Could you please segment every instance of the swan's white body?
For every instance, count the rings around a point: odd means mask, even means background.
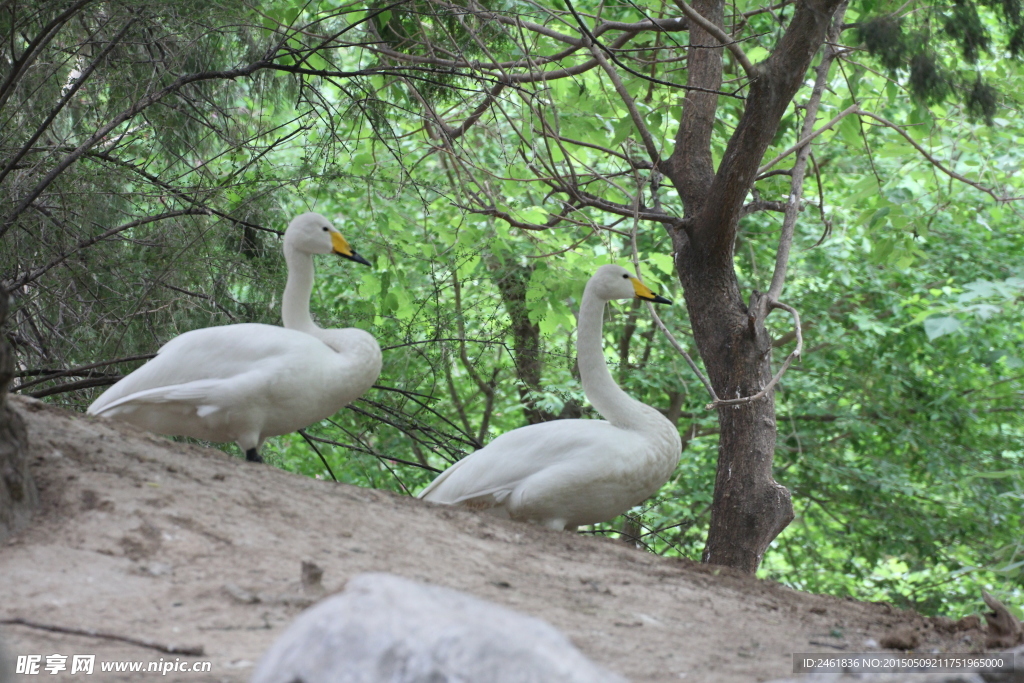
[[[366,264],[324,217],[308,212],[291,221],[285,234],[284,251],[289,270],[282,306],[284,328],[259,324],[242,324],[200,329],[180,335],[162,346],[156,357],[108,389],[87,409],[90,414],[116,418],[161,434],[192,437],[217,442],[236,441],[249,460],[259,460],[258,450],[266,438],[296,431],[332,415],[369,389],[379,375],[382,359],[378,344],[371,334],[359,329],[322,329],[313,322],[308,309],[313,283],[313,254],[334,252]]]
[[[628,396],[616,385],[607,368],[602,347],[602,320],[606,301],[636,297],[665,303],[620,266],[609,265],[600,267],[587,284],[580,307],[577,338],[578,361],[583,388],[588,399],[606,420],[560,420],[532,425],[508,432],[444,471],[418,497],[436,503],[457,504],[556,529],[570,529],[611,519],[656,493],[674,472],[682,450],[677,428],[658,411]]]

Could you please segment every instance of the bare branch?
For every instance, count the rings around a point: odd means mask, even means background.
[[[654,140],[632,98],[629,94],[617,72],[607,61],[599,48],[592,44],[589,49],[598,62],[608,75],[618,95],[626,106],[632,120],[640,135],[649,156],[653,164],[657,165],[660,160],[660,153]]]
[[[44,375],[36,379],[22,383],[16,387],[12,387],[12,391],[20,392],[29,387],[44,382],[49,381],[66,376],[81,376],[85,371],[114,364],[139,360],[147,360],[153,358],[157,354],[143,354],[99,362],[93,363],[64,370],[45,371],[39,371],[35,373],[29,373],[23,372],[18,375],[24,377],[33,374]]]
[[[86,154],[91,158],[96,158],[128,169],[138,174],[151,183],[169,192],[179,199],[204,210],[210,215],[216,216],[237,225],[259,231],[271,233],[278,236],[283,236],[283,231],[255,224],[247,221],[241,220],[198,201],[183,190],[149,173],[142,168],[136,165],[117,158],[105,152],[91,151]]]
[[[458,127],[454,128],[446,127],[444,132],[450,140],[454,140],[460,137],[482,117],[490,108],[505,86],[504,83],[499,82],[489,91],[485,99]]]
[[[714,401],[719,400],[709,379],[704,375],[688,353],[675,338],[658,315],[652,303],[647,300],[646,306],[656,325],[669,341],[672,346],[683,356],[693,371],[702,382]],[[639,203],[642,192],[639,177],[634,169],[634,176],[637,188],[633,203],[634,208],[633,227],[631,234],[631,250],[634,267],[637,276],[641,278],[636,238],[639,222]]]
[[[708,33],[715,38],[732,53],[749,78],[756,79],[759,74],[758,68],[752,64],[737,42],[722,29],[701,15],[683,0],[673,0],[676,5],[690,20],[699,25]]]
[[[261,70],[275,70],[302,75],[342,78],[377,74],[393,70],[385,67],[346,71],[311,69],[276,63],[269,59],[254,62],[236,69],[195,73],[183,75],[167,86],[140,99],[99,128],[84,142],[49,171],[6,217],[0,228],[0,238],[6,233],[18,218],[59,175],[116,128],[152,105],[189,84],[212,80],[230,80],[249,76]]]
[[[861,113],[857,104],[853,104],[844,110],[823,126],[815,131],[807,135],[798,142],[758,169],[757,174],[759,177],[769,169],[783,159],[801,149],[814,139],[826,131],[832,128],[848,115],[857,113]]]
[[[109,386],[114,384],[122,378],[119,374],[114,376],[91,378],[66,383],[33,392],[29,392],[27,395],[34,398],[40,398],[90,388],[101,386]]]
[[[789,197],[781,230],[772,279],[767,294],[768,301],[777,301],[781,295],[785,280],[792,243],[803,192],[803,181],[811,146],[805,142],[798,152],[792,171]],[[817,69],[816,80],[809,99],[805,107],[805,117],[801,133],[803,139],[808,139],[812,131],[822,96],[827,85],[829,69],[836,56],[835,42],[847,8],[846,1],[837,8],[828,38],[825,42],[823,58]]]
[[[14,625],[60,633],[124,642],[167,653],[194,656],[203,656],[205,651],[203,646],[189,646],[167,645],[138,637],[124,636],[108,632],[91,629],[81,629],[43,623],[21,618],[10,618],[6,619],[0,619],[0,623]]]
[[[200,208],[191,208],[167,212],[156,216],[141,218],[108,230],[95,237],[79,242],[74,248],[41,267],[6,285],[7,290],[13,290],[21,287],[35,280],[43,274],[61,263],[74,254],[96,243],[123,231],[157,221],[185,215],[208,215],[210,211]]]
[[[613,50],[601,43],[578,14],[570,0],[563,0],[566,6],[574,16],[580,29],[589,39],[591,43],[601,49],[614,63],[627,72],[648,82],[683,90],[703,92],[743,99],[743,97],[736,94],[694,86],[675,83],[653,77],[633,69],[618,59]]]
[[[743,206],[740,214],[741,218],[760,211],[766,211],[785,212],[787,204],[781,201],[758,199]]]
[[[62,26],[83,8],[95,0],[80,0],[58,16],[52,19],[50,23],[41,28],[37,36],[27,45],[20,58],[12,64],[7,77],[0,86],[0,109],[4,106],[12,93],[15,85],[41,50],[56,36]],[[11,36],[13,36],[15,27],[11,26]]]
[[[856,113],[870,118],[896,131],[903,137],[923,156],[933,165],[948,176],[988,194],[999,203],[1024,200],[1024,197],[1008,197],[998,195],[994,190],[961,175],[950,169],[933,156],[918,143],[900,126],[874,113],[858,109]]]
[[[134,18],[127,22],[120,32],[109,41],[105,49],[78,75],[73,84],[69,87],[44,120],[40,123],[35,132],[22,146],[21,150],[17,154],[13,155],[4,168],[0,172],[0,184],[4,180],[11,170],[15,168],[20,160],[30,151],[38,140],[49,128],[58,115],[84,84],[99,65],[103,64],[109,54],[118,44],[135,22]]]

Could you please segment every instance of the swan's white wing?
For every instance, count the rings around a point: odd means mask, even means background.
[[[543,471],[563,467],[577,465],[599,469],[619,451],[618,444],[622,441],[623,431],[604,421],[592,420],[558,420],[523,427],[501,435],[488,445],[464,458],[437,477],[418,497],[434,502],[450,504],[477,502],[480,507],[485,507],[488,500],[494,505],[500,505],[525,480]]]
[[[578,362],[585,396],[609,422],[582,420],[555,421],[518,429],[504,435],[443,473],[419,497],[436,502],[482,508],[501,506],[512,518],[537,522],[553,528],[569,528],[611,519],[654,493],[668,479],[678,460],[681,444],[676,427],[658,411],[628,396],[617,386],[608,371],[602,347],[602,323],[605,301],[637,297],[667,303],[618,265],[605,265],[587,283],[580,306],[577,336]]]
[[[156,357],[121,380],[101,395],[88,409],[89,414],[101,414],[113,403],[131,395],[158,388],[179,386],[198,381],[234,378],[261,367],[267,370],[267,363],[277,361],[296,353],[316,353],[323,344],[311,336],[295,331],[268,325],[254,324],[241,324],[195,330],[176,337],[160,348]]]
[[[309,213],[294,218],[285,233],[284,247],[290,274],[282,302],[282,318],[287,328],[255,324],[243,324],[201,329],[180,335],[164,345],[155,358],[108,389],[89,408],[88,413],[116,417],[162,434],[185,435],[215,441],[236,441],[246,451],[257,447],[266,437],[288,433],[328,417],[371,387],[381,368],[381,350],[371,335],[360,330],[323,330],[314,323],[307,310],[313,282],[312,254],[335,252],[369,266],[322,215]]]
[[[245,450],[256,447],[264,438],[301,429],[336,412],[350,397],[339,355],[317,339],[304,333],[272,326],[248,324],[198,330],[181,335],[164,346],[155,358],[106,391],[89,409],[88,413],[121,419],[156,433],[194,437],[218,442],[237,441]]]
[[[218,389],[222,389],[226,380],[215,379],[211,380],[199,380],[183,384],[157,387],[130,394],[105,405],[93,414],[101,415],[113,413],[119,409],[124,409],[130,404],[155,404],[178,403],[191,405],[202,415],[209,414],[218,408],[210,402],[211,397],[217,393]]]
[[[605,421],[589,420],[560,420],[521,428],[503,435],[442,473],[419,497],[437,503],[458,504],[477,509],[490,509],[520,520],[531,521],[559,529],[607,521],[654,494],[670,475],[678,459],[678,449],[668,458],[664,453],[677,448],[669,443],[661,443],[642,432],[619,428]]]

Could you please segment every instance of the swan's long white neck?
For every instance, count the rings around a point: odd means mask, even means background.
[[[577,342],[578,363],[584,392],[587,398],[603,417],[617,427],[625,429],[638,429],[650,423],[653,412],[655,417],[664,419],[658,412],[626,394],[613,380],[607,366],[603,350],[603,319],[605,302],[594,293],[588,283],[583,295],[578,319]]]
[[[314,322],[310,313],[309,306],[314,280],[314,269],[312,255],[300,252],[286,245],[284,251],[288,271],[288,275],[282,301],[282,321],[285,328],[296,330],[315,335],[322,330]]]

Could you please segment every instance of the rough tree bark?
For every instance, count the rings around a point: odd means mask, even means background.
[[[14,372],[14,355],[5,338],[0,335],[0,542],[26,525],[38,500],[36,489],[28,468],[27,451],[28,443],[26,429],[20,416],[7,403],[7,390]],[[8,293],[0,289],[0,327],[6,320],[8,309]]]
[[[716,392],[722,400],[754,395],[771,379],[771,341],[763,324],[769,310],[765,296],[754,291],[748,304],[743,301],[733,262],[734,243],[743,204],[754,182],[758,166],[824,38],[840,0],[808,0],[795,6],[793,18],[773,54],[756,67],[743,114],[716,173],[710,156],[710,143],[717,107],[717,95],[692,91],[687,95],[673,153],[660,167],[684,200],[685,216],[679,227],[671,230],[677,267],[698,348]],[[788,489],[774,481],[772,471],[776,434],[773,392],[756,402],[718,408],[721,433],[711,523],[703,561],[755,572],[766,548],[794,517]],[[707,49],[719,43],[703,29],[690,26],[689,85],[717,91],[722,83],[722,48]],[[699,13],[721,27],[725,4],[720,0],[698,0],[693,6]]]
[[[531,400],[529,393],[540,391],[543,366],[539,325],[530,321],[527,308],[526,295],[533,268],[529,266],[507,265],[493,264],[497,275],[496,282],[510,320],[517,375],[520,381],[519,392],[522,405],[528,424],[534,424],[551,420],[558,417],[538,408],[535,401]]]
[[[526,298],[530,278],[533,272],[533,266],[505,265],[494,264],[492,268],[496,273],[496,282],[510,320],[517,377],[520,381],[519,394],[527,424],[534,424],[559,419],[579,418],[582,414],[581,407],[573,401],[566,402],[561,411],[556,414],[539,408],[530,396],[530,392],[541,392],[544,361],[540,325],[530,321]]]

